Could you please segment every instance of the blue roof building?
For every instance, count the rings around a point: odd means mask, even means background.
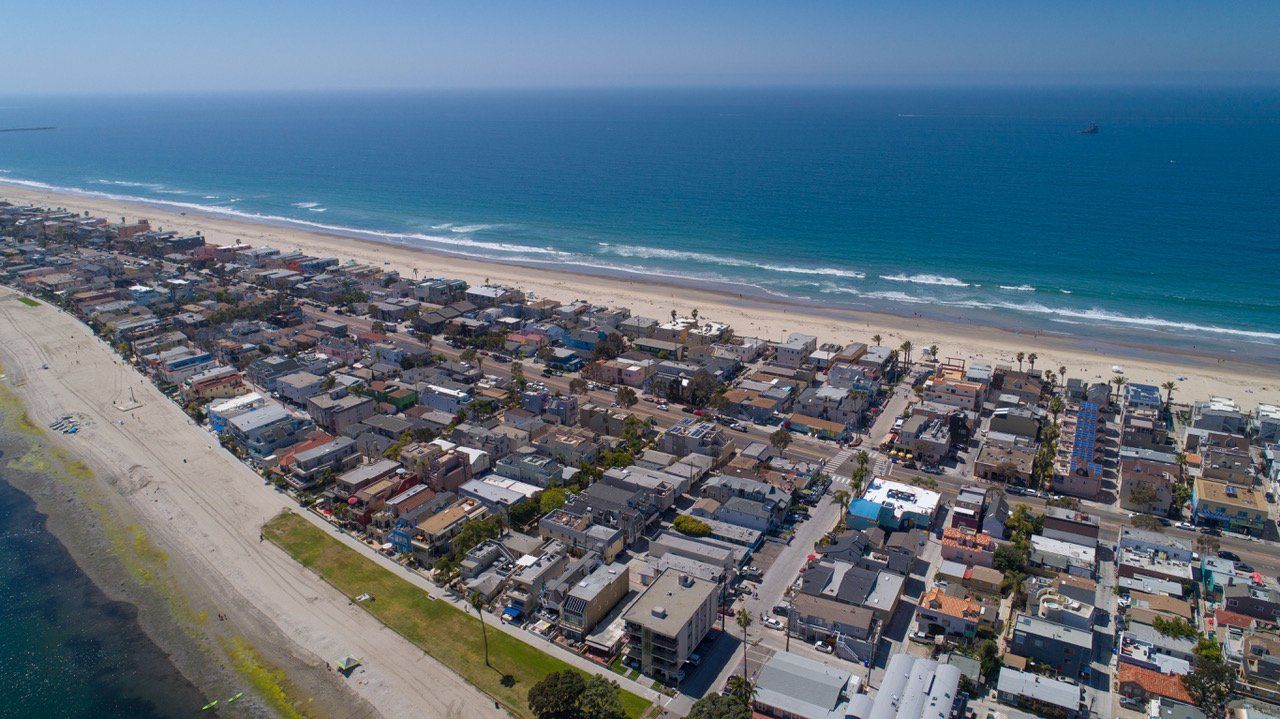
[[[882,504],[862,498],[858,498],[851,501],[848,508],[848,515],[846,523],[849,528],[863,530],[893,523],[893,511]]]

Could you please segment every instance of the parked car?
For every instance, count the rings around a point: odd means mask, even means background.
[[[689,665],[695,667],[699,666],[702,658],[701,655],[695,652],[690,654],[686,662]]]
[[[774,617],[766,617],[762,622],[769,628],[781,630],[784,626],[783,622]]]
[[[1235,562],[1240,562],[1241,558],[1239,555],[1229,550],[1221,550],[1216,554],[1219,558]]]
[[[827,643],[822,641],[815,642],[814,648],[818,651],[825,654],[834,654],[834,649],[831,645]]]
[[[1237,571],[1253,573],[1254,569],[1251,565],[1242,561],[1238,561],[1240,562],[1235,562],[1234,567]]]
[[[1184,521],[1182,522],[1178,522],[1175,526],[1179,529],[1187,531],[1195,531],[1195,525]]]

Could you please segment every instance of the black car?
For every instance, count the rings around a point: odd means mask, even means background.
[[[1237,554],[1228,550],[1221,550],[1216,554],[1219,558],[1235,562],[1241,562],[1241,557]]]
[[[1255,570],[1252,566],[1245,562],[1241,561],[1237,561],[1234,565],[1235,570],[1242,572],[1247,572],[1251,573]]]

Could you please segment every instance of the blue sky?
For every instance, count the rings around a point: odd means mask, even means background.
[[[0,89],[6,92],[54,91],[101,92],[362,88],[812,84],[1280,84],[1280,2],[1269,0],[1061,2],[939,1],[665,1],[631,2],[548,0],[440,3],[405,0],[259,0],[147,1],[28,0],[3,12],[9,31],[0,47]]]

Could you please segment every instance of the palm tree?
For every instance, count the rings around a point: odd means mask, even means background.
[[[1032,352],[1027,355],[1027,359],[1029,363],[1031,371],[1034,370],[1036,360],[1038,359],[1038,355],[1034,352]]]
[[[672,309],[670,315],[671,313],[671,318],[673,322],[677,319],[678,314],[676,310]]]
[[[1053,415],[1055,425],[1059,415],[1064,408],[1062,400],[1059,396],[1055,394],[1051,398],[1049,402],[1049,408]]]
[[[875,346],[880,346],[882,341],[882,337],[879,333],[872,336],[873,343],[874,341]]]
[[[741,701],[750,709],[753,705],[754,699],[757,693],[755,685],[743,678],[735,675],[729,678],[726,683],[726,687],[730,695]]]
[[[1166,381],[1160,387],[1166,391],[1165,411],[1168,411],[1171,406],[1173,392],[1176,388],[1176,383],[1173,381]]]
[[[1067,370],[1066,366],[1060,366],[1058,369],[1058,375],[1061,379],[1062,382],[1065,386],[1067,377]]]
[[[483,597],[477,592],[473,592],[469,598],[469,605],[474,608],[479,619],[482,630],[482,638],[484,647],[485,663],[486,667],[490,666],[487,639],[487,631],[483,616]]]
[[[742,679],[744,683],[748,681],[747,676],[747,650],[748,646],[747,635],[747,629],[752,623],[751,614],[743,607],[738,610],[735,616],[735,622],[742,630],[743,635],[742,639],[743,655]]]
[[[1123,376],[1117,376],[1110,381],[1116,385],[1116,401],[1120,400],[1123,386],[1127,383],[1127,378]]]
[[[905,363],[909,365],[911,362],[911,353],[913,346],[909,340],[905,340],[900,346],[902,352],[905,359]]]
[[[938,361],[938,355],[939,349],[936,344],[932,344],[929,348],[929,353],[935,363]]]
[[[1020,351],[1016,353],[1016,359],[1019,365],[1019,370],[1021,373],[1023,363],[1026,357],[1026,353]]]
[[[699,314],[699,310],[697,308],[693,308],[691,312],[691,316],[696,324]]]
[[[851,496],[850,492],[845,490],[838,490],[832,494],[831,500],[832,504],[838,505],[842,508],[838,516],[836,527],[836,531],[843,531],[845,528],[846,517]]]
[[[851,498],[850,492],[845,490],[838,490],[832,494],[831,501],[834,504],[842,506],[847,506]]]

